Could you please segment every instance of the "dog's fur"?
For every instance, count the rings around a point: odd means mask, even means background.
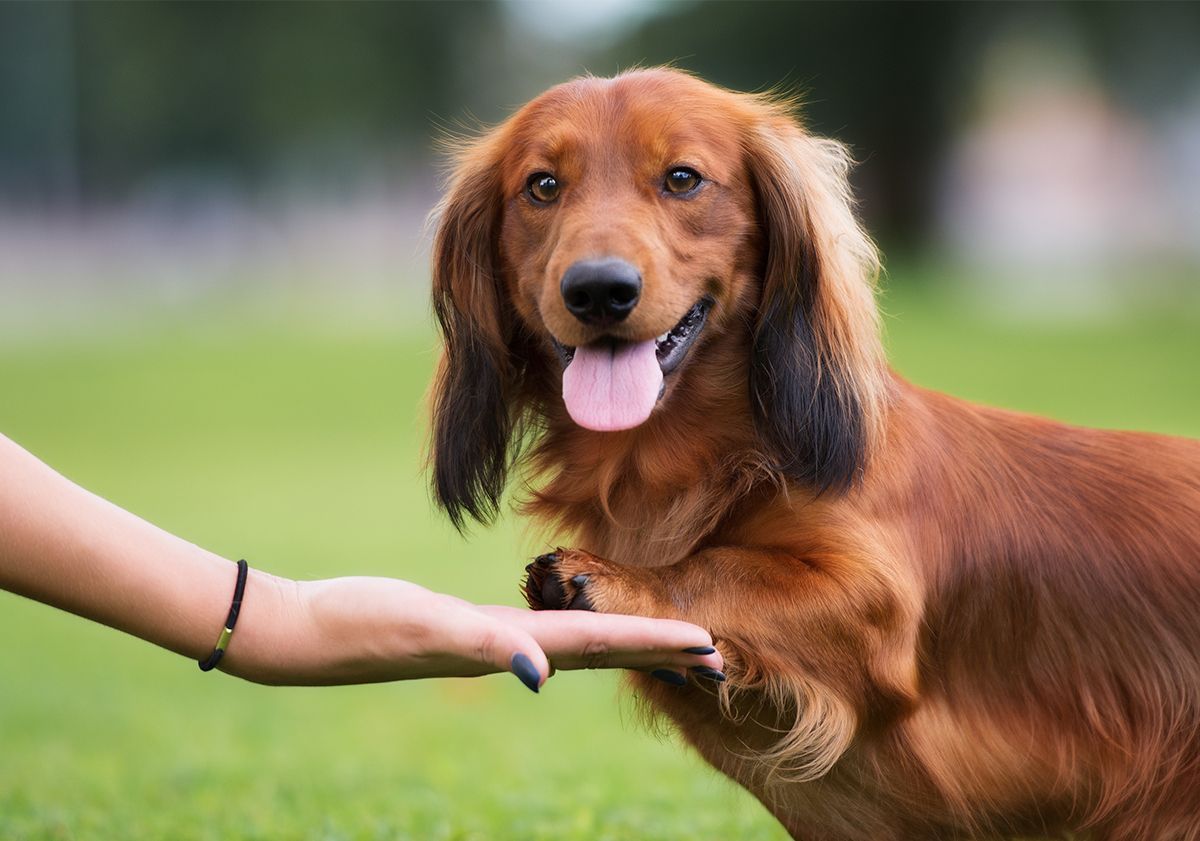
[[[912,386],[889,370],[882,351],[873,292],[877,253],[855,219],[846,182],[849,159],[840,144],[808,135],[779,100],[724,91],[678,71],[656,69],[571,81],[540,96],[494,130],[461,146],[438,220],[433,263],[435,307],[446,343],[434,390],[433,466],[436,496],[457,524],[494,514],[513,462],[529,468],[528,514],[567,532],[586,550],[559,550],[552,565],[535,565],[528,594],[535,607],[564,607],[574,599],[597,610],[686,619],[711,629],[727,661],[730,683],[669,687],[636,675],[637,689],[671,718],[702,757],[750,789],[798,839],[850,841],[1055,836],[1072,831],[1107,841],[1200,839],[1200,443],[1151,435],[1091,430],[974,405]],[[629,431],[598,433],[574,425],[561,399],[562,366],[549,337],[574,347],[601,336],[566,312],[558,281],[574,260],[617,255],[641,270],[645,289],[633,314],[607,335],[638,341],[667,331],[701,295],[716,301],[707,325],[648,421]],[[662,173],[684,163],[705,175],[705,188],[687,201],[661,193]],[[557,174],[564,191],[554,206],[536,206],[522,193],[527,177],[541,169]],[[541,576],[554,575],[564,598],[545,605]]]

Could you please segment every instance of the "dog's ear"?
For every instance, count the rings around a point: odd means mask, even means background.
[[[516,411],[512,398],[519,372],[510,349],[514,320],[500,284],[497,238],[502,202],[499,168],[488,137],[459,149],[445,196],[430,218],[436,228],[432,256],[433,309],[443,335],[444,349],[433,385],[431,458],[434,497],[461,531],[468,516],[484,523],[495,517],[505,484]]]
[[[836,142],[808,136],[791,118],[777,110],[760,121],[747,143],[747,162],[755,188],[764,240],[762,293],[754,331],[750,386],[759,431],[783,473],[820,491],[848,489],[862,473],[880,423],[889,380],[880,340],[874,285],[879,263],[876,250],[855,219],[847,178],[851,161],[845,148]]]

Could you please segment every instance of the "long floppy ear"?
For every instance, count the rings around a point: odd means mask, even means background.
[[[851,161],[845,147],[834,141],[809,136],[777,106],[771,106],[747,144],[748,162],[756,188],[765,246],[762,297],[753,338],[754,354],[750,382],[758,429],[786,475],[821,492],[847,490],[861,474],[881,426],[889,380],[880,339],[874,285],[879,263],[876,250],[855,219],[847,178]]]
[[[505,484],[516,410],[511,399],[518,375],[510,348],[513,320],[506,297],[502,294],[496,241],[502,205],[498,168],[486,137],[459,150],[446,194],[430,219],[437,225],[432,254],[433,309],[443,334],[444,348],[433,386],[431,455],[434,496],[460,531],[468,516],[484,523],[495,517]]]

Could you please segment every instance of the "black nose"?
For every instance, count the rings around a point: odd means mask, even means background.
[[[573,264],[564,274],[561,283],[561,292],[566,308],[582,322],[593,325],[604,325],[619,322],[628,316],[639,300],[642,284],[641,276],[636,268],[623,260],[614,258],[593,260],[582,260]]]

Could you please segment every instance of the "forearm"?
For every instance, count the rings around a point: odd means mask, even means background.
[[[8,439],[0,435],[0,587],[61,608],[121,630],[191,658],[204,658],[216,641],[228,611],[235,583],[235,567],[230,561],[168,533],[70,482]],[[239,658],[251,673],[261,658],[258,652],[280,649],[278,621],[285,611],[286,584],[253,569],[248,580],[242,616],[224,668],[236,672]]]

